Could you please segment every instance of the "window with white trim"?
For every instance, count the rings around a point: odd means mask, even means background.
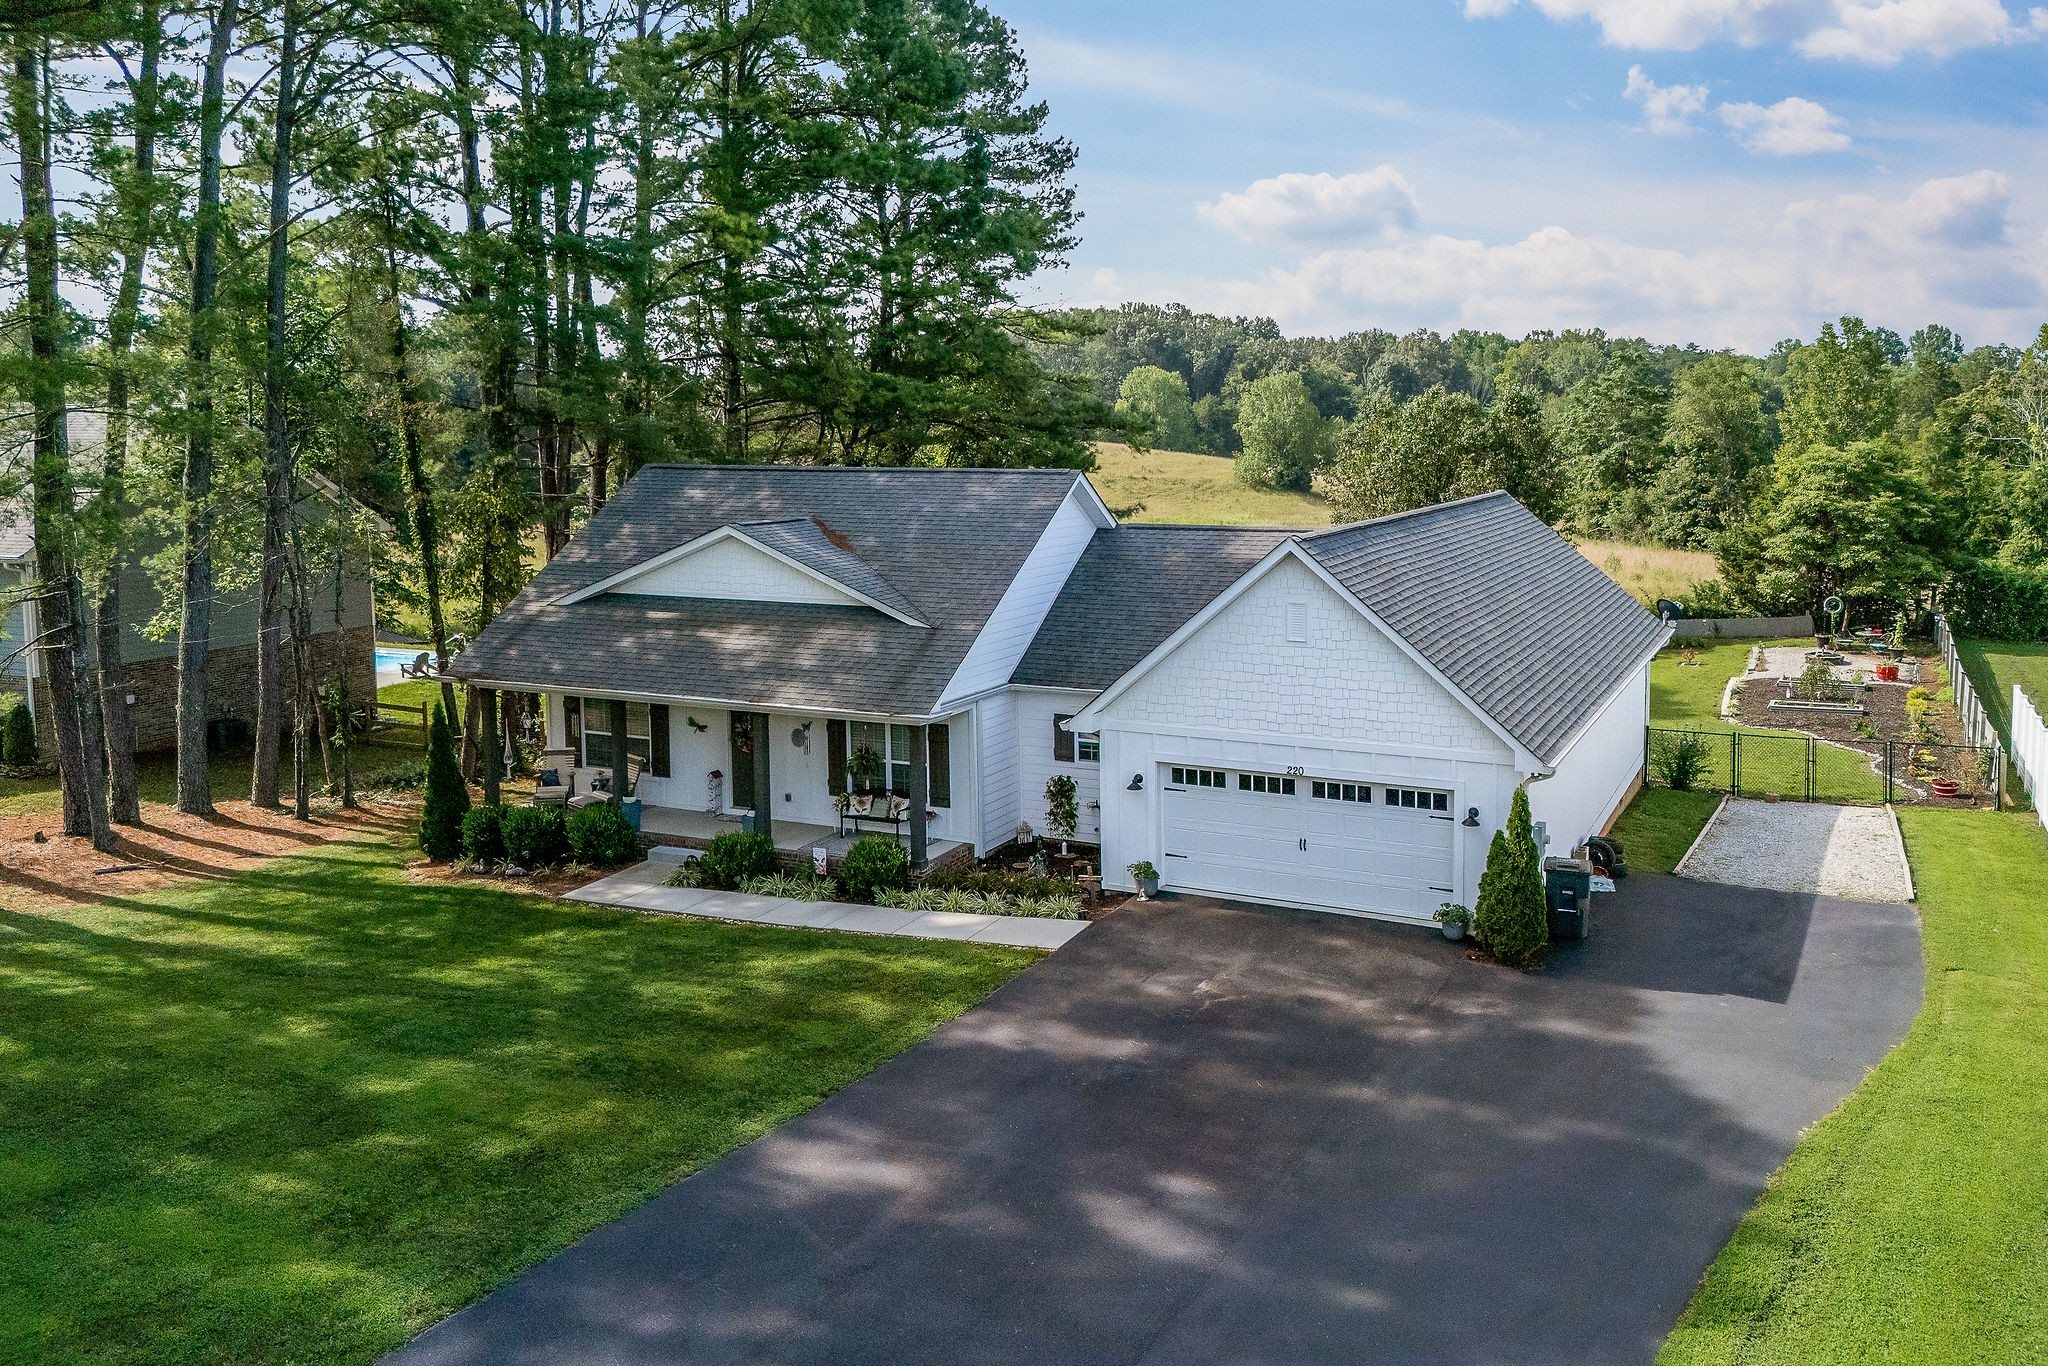
[[[610,700],[584,697],[580,703],[584,767],[609,768],[613,765]],[[650,704],[630,701],[626,706],[627,728],[626,745],[627,753],[638,756],[645,762],[652,763],[652,725]]]
[[[1227,774],[1223,771],[1194,768],[1172,767],[1170,771],[1170,780],[1172,784],[1186,787],[1223,788],[1227,787]]]
[[[1448,811],[1449,794],[1446,792],[1388,787],[1384,791],[1383,801],[1385,805],[1425,811],[1444,812]]]
[[[1293,777],[1255,773],[1239,773],[1238,778],[1238,790],[1274,795],[1295,795],[1296,783]]]

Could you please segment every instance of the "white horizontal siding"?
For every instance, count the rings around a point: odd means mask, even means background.
[[[1021,819],[1016,755],[1017,737],[1014,690],[1002,690],[983,698],[974,705],[975,750],[979,772],[977,782],[981,805],[981,843],[983,852],[1008,841]]]
[[[1017,739],[1015,766],[1023,821],[1028,821],[1037,833],[1049,835],[1044,794],[1048,781],[1057,774],[1075,779],[1078,816],[1075,838],[1093,843],[1100,840],[1101,814],[1099,810],[1102,763],[1054,759],[1053,717],[1078,713],[1093,694],[1019,688],[1010,690],[1014,699]]]
[[[737,539],[728,537],[616,585],[613,592],[685,598],[834,605],[858,605],[860,599]]]

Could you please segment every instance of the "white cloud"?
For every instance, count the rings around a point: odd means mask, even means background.
[[[2024,40],[2048,30],[2048,11],[2033,9],[2022,19],[2007,10],[2001,0],[1465,0],[1465,14],[1476,19],[1502,15],[1524,2],[1553,21],[1588,20],[1598,26],[1605,41],[1624,48],[1654,50],[1690,50],[1711,42],[1730,41],[1745,45],[1788,42],[1804,55],[1890,65],[1912,54],[1942,57],[1973,48]]]
[[[1683,134],[1692,131],[1691,119],[1706,110],[1709,93],[1707,85],[1683,85],[1661,86],[1650,79],[1640,66],[1631,66],[1623,97],[1642,105],[1645,126],[1652,132],[1665,135]]]
[[[1414,232],[1420,221],[1414,190],[1397,169],[1383,164],[1371,171],[1344,175],[1289,173],[1256,181],[1243,192],[1224,193],[1214,202],[1197,205],[1197,216],[1253,245],[1306,244],[1384,240]]]
[[[1752,103],[1730,103],[1719,106],[1718,115],[1743,145],[1755,152],[1784,156],[1803,155],[1844,150],[1851,146],[1851,138],[1839,129],[1840,120],[1818,103],[1792,96],[1769,106]]]
[[[1493,327],[1515,335],[1537,327],[1601,326],[1613,331],[1761,350],[1781,336],[1810,335],[1821,319],[1851,311],[1904,329],[1936,317],[1974,336],[2029,335],[2048,300],[2048,238],[2022,241],[2011,220],[2013,189],[2006,175],[1990,170],[1924,183],[1902,196],[1850,194],[1793,203],[1762,228],[1731,226],[1725,241],[1685,251],[1549,226],[1502,245],[1447,234],[1315,251],[1294,265],[1242,280],[1156,283],[1150,294],[1224,312],[1273,315],[1289,332],[1340,331],[1363,326]]]

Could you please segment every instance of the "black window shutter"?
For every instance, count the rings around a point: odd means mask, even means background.
[[[828,787],[830,794],[835,796],[848,791],[847,774],[847,723],[840,719],[830,719],[827,724],[828,768]]]
[[[670,711],[666,705],[652,703],[650,707],[651,753],[650,772],[653,777],[662,778],[671,777],[670,736]]]
[[[1072,719],[1070,714],[1056,714],[1053,720],[1053,759],[1062,762],[1073,762],[1075,758],[1075,735],[1064,727],[1064,723]]]
[[[928,726],[928,793],[931,806],[940,809],[950,808],[950,734],[948,725],[940,723]]]

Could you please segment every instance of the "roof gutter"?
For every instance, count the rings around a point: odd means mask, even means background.
[[[663,695],[606,688],[592,688],[525,681],[447,675],[431,677],[431,681],[498,690],[615,699],[674,707],[691,705],[735,711],[779,713],[827,719],[843,719],[917,725],[943,719],[958,709],[921,714],[870,711],[840,707],[823,707],[704,696]]]

